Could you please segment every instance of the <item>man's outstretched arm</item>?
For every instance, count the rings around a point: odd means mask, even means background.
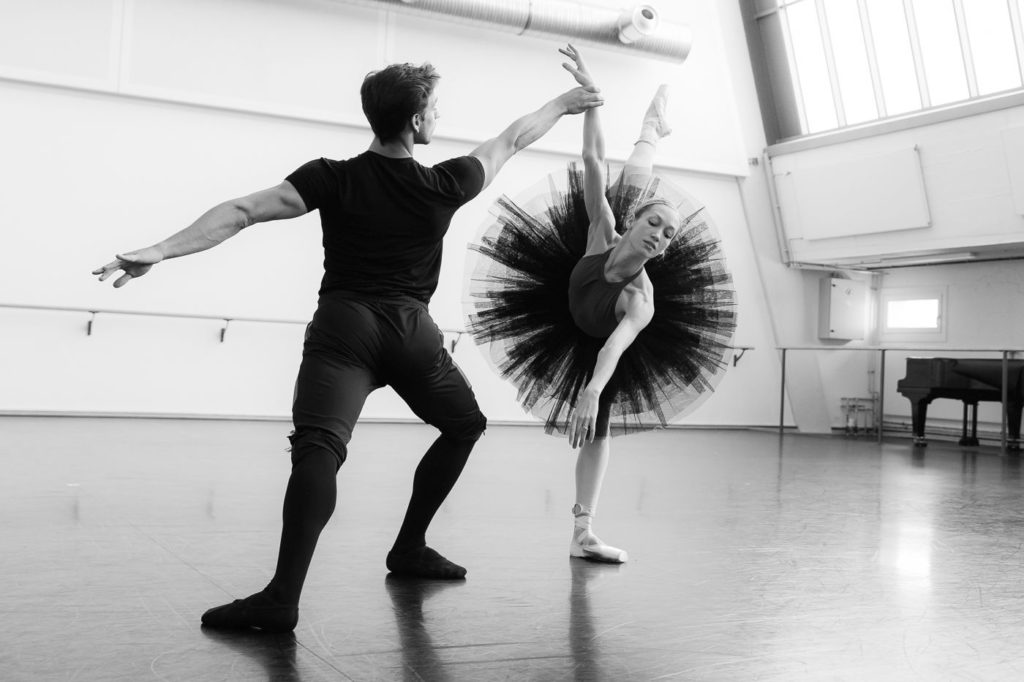
[[[577,87],[562,94],[547,103],[539,109],[516,120],[497,136],[483,143],[469,154],[481,161],[485,174],[483,188],[489,184],[508,160],[516,153],[530,145],[548,132],[563,115],[578,114],[603,104],[603,100],[595,87]]]
[[[166,259],[184,256],[211,248],[233,236],[246,227],[257,223],[296,217],[307,213],[305,203],[295,188],[289,181],[284,181],[280,185],[219,204],[207,211],[186,228],[149,247],[116,255],[115,260],[93,271],[100,281],[104,281],[119,270],[124,272],[114,283],[114,287],[121,287],[134,278],[140,277],[148,272],[152,266]]]

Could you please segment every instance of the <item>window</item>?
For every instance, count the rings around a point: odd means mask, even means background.
[[[882,341],[895,342],[932,341],[944,341],[946,337],[945,310],[945,293],[942,289],[934,287],[883,290],[880,297],[880,314],[882,318],[879,325]]]
[[[846,0],[825,0],[828,33],[832,50],[842,107],[840,112],[845,126],[876,119],[879,115],[875,89],[872,79],[867,43],[861,16],[857,3]]]
[[[1022,82],[1014,36],[1014,24],[1007,3],[988,0],[964,0],[963,5],[965,21],[977,84],[978,95],[984,95],[1021,88]]]
[[[804,125],[809,131],[835,128],[838,123],[830,76],[827,66],[825,49],[814,3],[803,2],[790,6],[785,16],[790,57],[790,67],[793,72],[801,100]]]
[[[757,0],[740,0],[747,15],[748,30],[756,34],[751,41],[753,59],[771,64],[785,64],[788,74],[770,73],[770,84],[760,89],[773,99],[764,109],[781,119],[765,126],[780,133],[770,143],[789,137],[812,134],[1022,88],[1024,53],[1024,0]]]
[[[934,298],[923,298],[925,299],[889,300],[886,309],[886,329],[911,329],[915,330],[926,329],[934,330],[940,328],[939,300]]]
[[[910,37],[912,45],[916,42],[920,58],[920,70],[923,74],[922,99],[928,107],[967,99],[969,95],[966,78],[964,45],[958,29],[957,17],[951,0],[915,0],[910,4],[903,5],[907,11],[908,21],[913,30]]]
[[[890,0],[868,0],[864,4],[867,11],[872,49],[877,66],[877,77],[882,99],[881,116],[897,115],[921,109],[922,105],[921,93],[918,85],[914,55],[909,38],[910,34],[902,2]]]

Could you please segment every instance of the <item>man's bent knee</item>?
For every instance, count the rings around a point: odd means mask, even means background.
[[[478,412],[474,415],[462,420],[456,424],[448,424],[442,430],[442,434],[449,439],[462,442],[474,443],[482,436],[486,429],[487,423],[487,419],[482,413]]]
[[[288,437],[291,444],[291,458],[293,466],[314,451],[325,451],[333,455],[336,460],[336,466],[339,470],[347,457],[347,446],[340,437],[329,431],[314,427],[297,427]]]

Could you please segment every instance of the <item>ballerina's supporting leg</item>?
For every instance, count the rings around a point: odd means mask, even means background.
[[[628,558],[627,553],[623,550],[604,544],[591,530],[591,524],[595,512],[610,454],[610,439],[606,437],[598,437],[592,442],[584,443],[577,458],[575,475],[576,485],[576,503],[573,507],[574,525],[570,547],[570,556],[608,563],[624,563]]]

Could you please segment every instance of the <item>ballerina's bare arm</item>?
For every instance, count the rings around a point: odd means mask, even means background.
[[[611,378],[622,355],[635,340],[639,334],[650,322],[653,316],[653,307],[639,300],[634,304],[629,306],[625,315],[599,351],[591,379],[581,393],[575,410],[570,419],[568,432],[571,446],[576,448],[585,441],[593,442],[600,395]]]
[[[585,204],[590,221],[586,254],[591,255],[603,252],[618,240],[614,229],[615,219],[606,197],[606,181],[607,177],[603,131],[597,110],[589,109],[584,113],[583,144],[582,154],[584,165],[584,196]],[[575,65],[563,62],[563,68],[570,72],[580,85],[586,87],[594,87],[594,82],[578,50],[570,44],[559,50],[562,54],[572,59]]]

